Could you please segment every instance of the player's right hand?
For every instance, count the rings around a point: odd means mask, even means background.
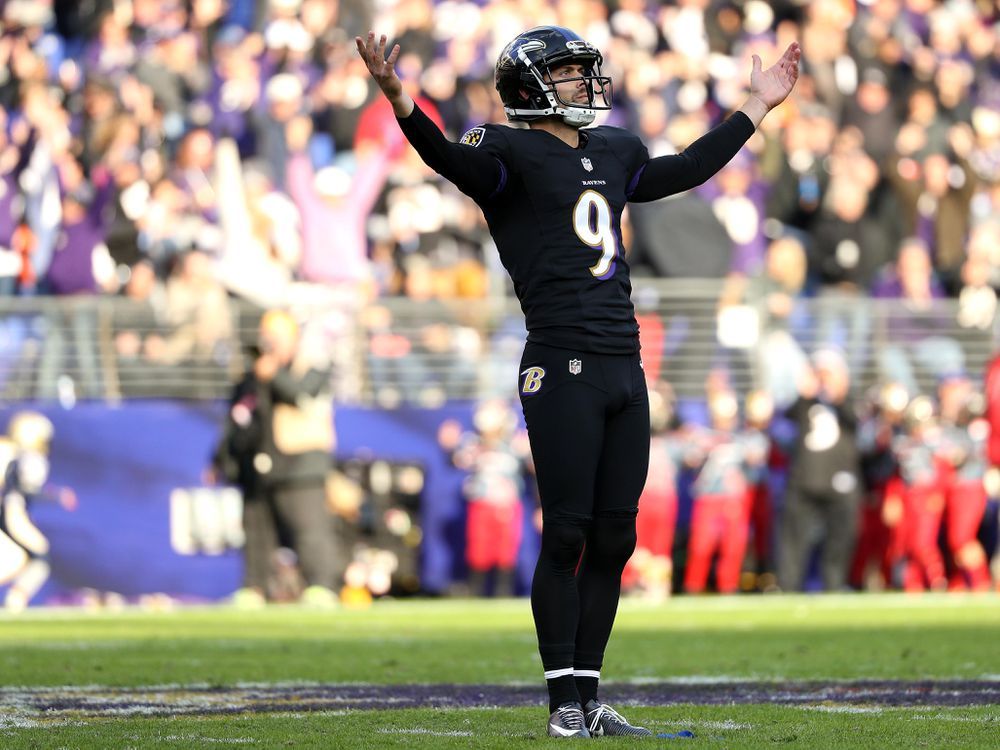
[[[395,71],[395,63],[400,53],[400,46],[397,44],[392,47],[388,59],[384,58],[387,39],[386,35],[382,35],[376,45],[374,32],[369,30],[366,41],[359,37],[355,38],[356,43],[359,54],[365,62],[369,72],[387,98],[391,102],[399,98],[403,94],[402,84]]]

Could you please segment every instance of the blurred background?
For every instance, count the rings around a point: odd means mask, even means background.
[[[402,45],[397,71],[419,103],[453,140],[474,125],[505,120],[491,81],[496,55],[508,40],[533,24],[565,24],[601,48],[614,83],[614,109],[600,122],[637,132],[653,156],[677,153],[743,103],[754,53],[770,65],[793,39],[803,44],[802,74],[793,94],[716,177],[689,193],[629,208],[623,229],[653,406],[654,456],[640,515],[640,543],[624,581],[628,593],[658,600],[674,592],[864,589],[996,589],[1000,446],[989,441],[1000,391],[987,386],[997,342],[996,293],[1000,280],[1000,13],[986,0],[682,0],[675,2],[572,0],[94,0],[5,0],[0,13],[0,413],[3,510],[0,514],[0,592],[9,610],[43,603],[99,606],[229,599],[250,608],[271,600],[360,606],[382,596],[525,594],[537,552],[539,513],[515,388],[525,326],[476,204],[425,167],[406,143],[353,46],[371,28]],[[797,465],[794,457],[843,445],[837,465]],[[808,484],[826,471],[831,497]],[[816,397],[833,409],[805,411]]]

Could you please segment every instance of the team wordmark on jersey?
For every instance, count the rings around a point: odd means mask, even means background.
[[[570,359],[569,362],[569,372],[575,375],[580,374],[582,370],[582,361],[579,359]]]
[[[538,367],[529,367],[520,374],[523,376],[521,391],[524,394],[532,394],[538,392],[542,385],[542,380],[545,374],[544,368]]]
[[[482,142],[485,135],[485,127],[473,127],[464,134],[460,140],[460,144],[468,145],[476,147]]]

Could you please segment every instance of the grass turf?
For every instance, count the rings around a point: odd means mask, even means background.
[[[381,683],[538,681],[541,670],[527,601],[442,601],[381,602],[367,610],[312,611],[294,607],[275,607],[249,613],[222,608],[150,612],[30,611],[26,617],[0,619],[0,685],[87,685],[131,686],[170,683],[206,683],[215,685],[296,680]],[[659,606],[623,601],[605,661],[605,678],[618,680],[700,676],[766,679],[895,679],[1000,677],[1000,598],[993,596],[884,596],[678,598]]]
[[[0,718],[0,740],[5,748],[197,748],[235,746],[271,748],[340,748],[359,750],[383,748],[537,748],[546,741],[543,717],[537,709],[500,708],[488,710],[418,710],[268,715],[253,714],[222,718],[177,717],[101,718],[43,721],[32,727],[8,728]],[[841,711],[833,707],[800,707],[767,705],[723,707],[680,705],[667,707],[633,708],[627,712],[631,719],[640,720],[656,733],[694,732],[692,739],[595,738],[601,747],[760,748],[768,747],[829,748],[995,748],[1000,734],[1000,711],[996,707],[868,709]]]
[[[540,668],[527,601],[442,601],[382,602],[368,610],[320,612],[285,606],[247,613],[222,608],[148,612],[31,611],[20,618],[0,617],[0,686],[136,686],[172,683],[228,686],[243,682],[486,683],[540,683]],[[614,680],[705,678],[820,680],[877,679],[1000,679],[1000,598],[993,596],[863,596],[678,598],[658,606],[624,601],[606,658],[605,677]],[[522,708],[322,712],[300,715],[255,713],[220,717],[192,716],[148,717],[94,712],[0,713],[0,747],[205,747],[231,743],[265,747],[537,747],[544,730],[544,709]],[[696,738],[656,742],[751,749],[783,744],[800,747],[997,747],[1000,734],[1000,711],[997,707],[901,708],[818,705],[813,707],[767,705],[630,707],[625,713],[664,733],[690,728]]]

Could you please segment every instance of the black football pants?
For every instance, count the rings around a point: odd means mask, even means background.
[[[570,669],[599,670],[617,609],[622,572],[635,547],[635,518],[648,467],[650,433],[647,389],[639,355],[602,355],[527,343],[520,366],[519,391],[527,427],[543,513],[542,544],[532,583],[531,601],[543,666],[546,672]]]

